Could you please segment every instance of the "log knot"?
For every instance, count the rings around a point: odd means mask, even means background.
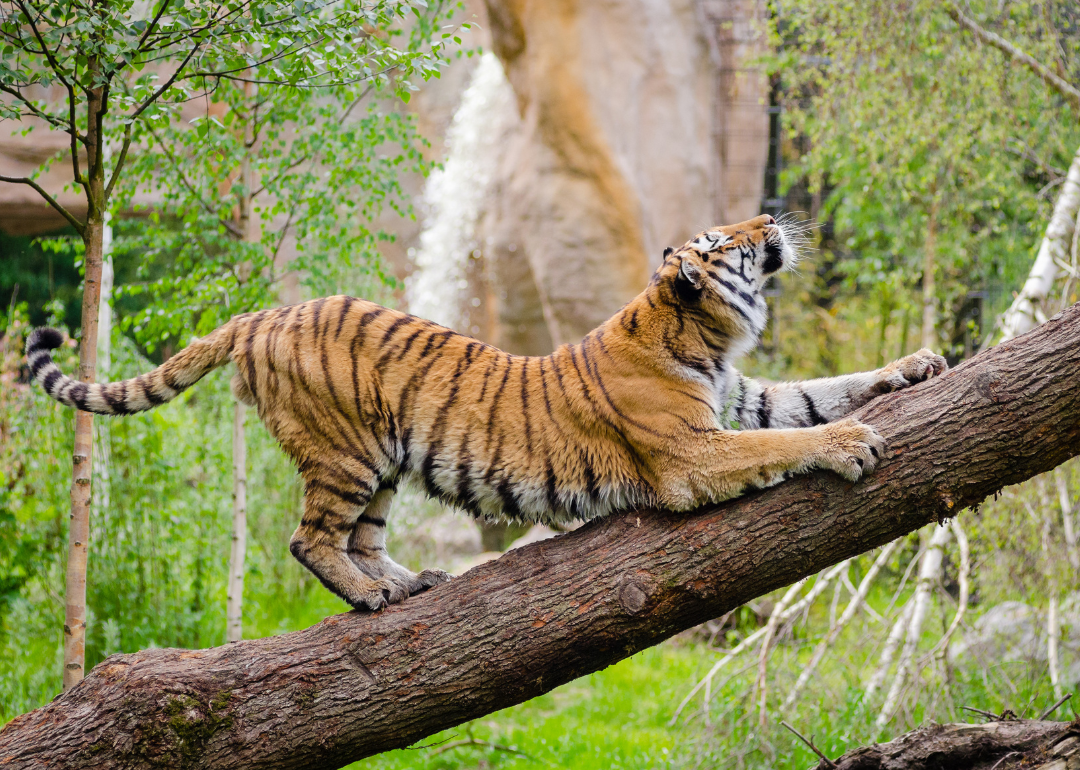
[[[1003,382],[1003,378],[997,372],[991,371],[982,371],[977,374],[974,383],[974,389],[982,399],[996,404],[1001,403],[1011,400],[1011,397],[999,390]]]
[[[650,576],[646,574],[635,574],[627,573],[622,577],[619,593],[619,603],[626,612],[631,615],[640,614],[648,608],[655,592],[655,585]]]

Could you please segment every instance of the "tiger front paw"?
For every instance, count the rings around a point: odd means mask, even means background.
[[[948,367],[945,358],[924,347],[915,353],[904,357],[889,364],[881,370],[881,379],[878,388],[883,392],[892,392],[900,390],[940,375],[947,371]]]
[[[884,452],[885,443],[881,436],[870,426],[849,418],[825,425],[821,429],[824,435],[821,447],[813,462],[814,467],[830,470],[853,482],[857,481],[865,474],[872,472]]]

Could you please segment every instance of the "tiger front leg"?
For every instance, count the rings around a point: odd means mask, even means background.
[[[671,468],[661,475],[669,481],[661,492],[662,505],[677,509],[687,509],[711,502],[715,503],[736,497],[748,490],[768,487],[779,483],[791,475],[818,469],[830,470],[853,482],[873,470],[884,451],[884,441],[871,426],[847,418],[835,422],[810,428],[742,431],[714,431],[681,445],[678,458],[671,458],[683,468]]]
[[[945,358],[924,347],[913,354],[901,358],[885,366],[877,372],[880,391],[894,391],[903,389],[940,375],[947,371],[948,367]]]
[[[452,576],[442,570],[428,569],[415,573],[396,563],[389,557],[386,547],[386,522],[395,490],[386,488],[379,490],[363,512],[358,518],[347,547],[348,557],[365,575],[374,580],[383,593],[386,603],[393,604],[441,583],[448,582]]]
[[[770,428],[775,429],[807,427],[840,420],[880,395],[907,388],[941,374],[947,370],[946,360],[926,348],[876,370],[833,377],[794,382],[783,382],[766,386],[742,375],[734,417],[742,429]]]

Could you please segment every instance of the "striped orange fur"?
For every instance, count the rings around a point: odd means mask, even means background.
[[[425,320],[350,297],[336,296],[236,317],[147,374],[120,383],[84,385],[61,374],[48,353],[61,342],[55,330],[37,330],[26,344],[32,374],[55,400],[101,414],[127,414],[166,402],[217,366],[235,362],[234,393],[252,407],[295,462],[304,481],[304,515],[291,541],[291,552],[329,588],[354,606],[376,609],[448,579],[440,570],[412,573],[390,560],[385,548],[385,521],[394,490],[404,478],[417,478],[430,494],[480,517],[528,522],[563,522],[638,506],[686,510],[779,482],[788,474],[826,467],[854,481],[873,468],[884,446],[872,428],[843,417],[875,396],[944,372],[944,360],[925,350],[876,371],[821,380],[767,386],[738,374],[731,361],[755,343],[766,322],[762,282],[796,258],[780,225],[765,215],[741,224],[709,229],[666,256],[645,291],[582,340],[543,357],[515,356]]]

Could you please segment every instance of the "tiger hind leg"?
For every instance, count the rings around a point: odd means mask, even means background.
[[[349,540],[347,551],[350,560],[366,575],[382,585],[388,602],[392,604],[451,579],[449,574],[441,570],[427,569],[417,574],[396,563],[389,557],[386,547],[386,521],[394,493],[392,488],[383,488],[376,492],[371,501],[359,517]]]
[[[377,610],[393,602],[402,600],[409,595],[391,581],[379,580],[364,572],[349,558],[348,547],[350,539],[359,521],[364,518],[378,488],[378,482],[372,473],[371,478],[336,474],[328,478],[305,476],[304,517],[290,540],[290,552],[329,589],[357,609]],[[351,488],[343,488],[347,478]]]

